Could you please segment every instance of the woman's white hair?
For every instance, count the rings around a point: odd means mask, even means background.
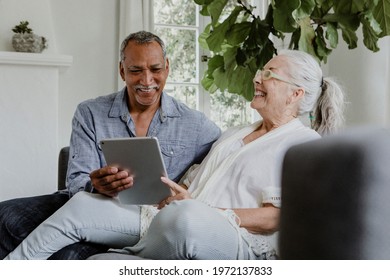
[[[293,83],[297,84],[305,90],[305,96],[301,101],[298,114],[302,115],[310,112],[312,127],[322,135],[333,133],[343,126],[344,122],[344,110],[345,104],[343,91],[336,81],[330,77],[324,78],[320,65],[314,57],[309,54],[302,51],[294,50],[281,50],[278,55],[286,57],[289,69],[289,74]]]

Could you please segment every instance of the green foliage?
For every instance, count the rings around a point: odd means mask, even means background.
[[[380,38],[390,35],[390,0],[273,0],[268,8],[266,17],[262,19],[253,13],[253,7],[240,0],[193,0],[196,4],[201,5],[201,15],[211,16],[211,22],[199,37],[200,45],[211,52],[212,57],[208,62],[208,68],[202,81],[204,88],[212,93],[218,90],[243,95],[247,100],[251,100],[253,96],[252,80],[257,69],[263,68],[264,64],[278,52],[270,38],[273,36],[284,40],[286,34],[290,34],[289,48],[302,50],[309,53],[318,58],[318,61],[326,63],[327,58],[339,43],[339,30],[343,39],[347,44],[349,49],[356,48],[358,39],[356,32],[361,26],[363,34],[363,44],[370,50],[375,52],[379,50],[377,43]]]
[[[26,33],[30,34],[32,33],[32,29],[28,27],[29,23],[28,21],[21,21],[20,24],[15,26],[12,30],[14,33],[19,33],[23,34]]]

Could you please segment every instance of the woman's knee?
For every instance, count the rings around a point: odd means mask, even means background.
[[[216,213],[216,210],[196,200],[191,199],[189,200],[174,201],[160,212],[155,218],[153,222],[157,225],[162,232],[171,232],[177,235],[189,237],[199,234],[204,234],[204,230],[208,228],[211,225],[208,223],[213,223],[213,218]]]

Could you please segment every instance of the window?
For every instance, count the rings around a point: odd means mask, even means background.
[[[242,97],[238,95],[225,92],[217,92],[210,94],[205,91],[200,83],[207,64],[202,57],[207,57],[205,51],[199,47],[198,38],[199,34],[204,30],[206,19],[199,14],[199,6],[192,0],[155,0],[153,5],[154,15],[154,32],[163,39],[167,46],[167,54],[170,61],[170,73],[169,78],[166,84],[166,92],[186,104],[190,107],[202,111],[214,121],[220,128],[224,130],[229,127],[249,123],[253,121],[253,110],[249,107],[249,103]]]

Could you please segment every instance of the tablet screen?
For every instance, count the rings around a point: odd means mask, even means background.
[[[104,139],[100,143],[107,165],[118,167],[121,170],[127,170],[134,178],[134,183],[132,187],[119,193],[118,196],[121,203],[128,204],[157,204],[167,197],[171,195],[169,187],[162,183],[160,178],[167,175],[159,144],[157,138],[151,137],[135,137],[131,138]]]

